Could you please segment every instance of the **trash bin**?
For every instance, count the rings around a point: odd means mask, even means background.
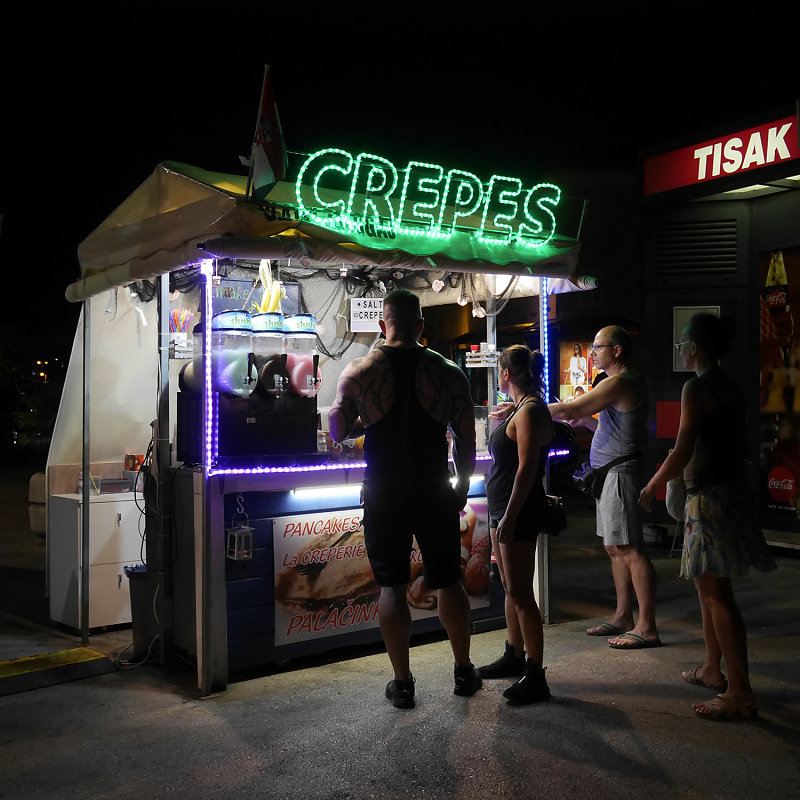
[[[152,642],[159,632],[152,604],[153,600],[153,593],[149,590],[147,567],[143,564],[137,564],[132,566],[124,566],[124,572],[128,579],[130,594],[130,601],[133,638],[133,657],[138,660],[146,658]]]

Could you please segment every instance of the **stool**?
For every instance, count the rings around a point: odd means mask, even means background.
[[[676,521],[676,527],[669,553],[669,558],[672,558],[674,552],[682,553],[683,537],[685,521]]]

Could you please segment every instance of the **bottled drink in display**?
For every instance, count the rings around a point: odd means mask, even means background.
[[[777,251],[771,255],[764,291],[765,302],[773,318],[781,346],[785,348],[789,346],[793,337],[793,320],[791,312],[788,278],[784,263],[782,251]]]

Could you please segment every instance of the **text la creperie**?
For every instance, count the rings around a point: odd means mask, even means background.
[[[561,190],[553,184],[543,182],[527,189],[519,178],[494,174],[486,185],[473,173],[458,169],[445,170],[441,165],[410,160],[404,170],[400,170],[390,161],[380,156],[363,152],[355,156],[343,150],[331,148],[312,153],[300,168],[295,187],[298,207],[302,216],[330,228],[445,238],[450,238],[456,228],[469,229],[480,239],[495,244],[517,244],[535,248],[545,244],[555,235],[556,221],[554,210],[561,198]]]

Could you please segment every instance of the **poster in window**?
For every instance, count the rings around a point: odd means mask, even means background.
[[[597,373],[589,351],[589,341],[568,340],[560,343],[559,352],[560,375],[559,380],[559,401],[568,402],[589,390]]]
[[[800,335],[796,308],[800,300],[800,247],[761,253],[759,260],[760,277],[759,306],[759,354],[760,360],[759,383],[760,429],[759,505],[762,512],[792,518],[800,517]]]

